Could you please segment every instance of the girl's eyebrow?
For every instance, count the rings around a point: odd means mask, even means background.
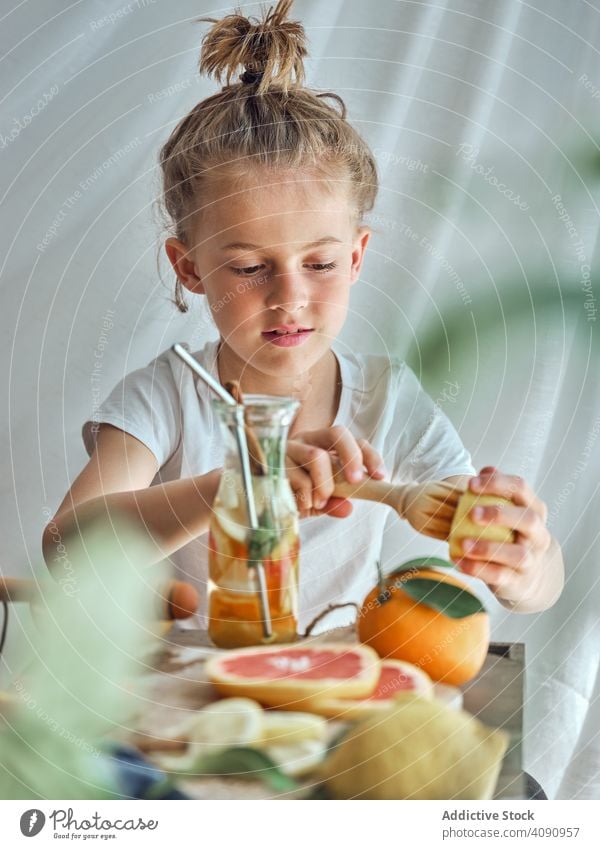
[[[229,243],[221,248],[222,251],[229,250],[262,250],[262,247],[254,244],[241,242],[236,242],[234,243]],[[341,240],[333,236],[326,236],[313,242],[302,245],[301,248],[305,249],[331,243],[344,244]]]

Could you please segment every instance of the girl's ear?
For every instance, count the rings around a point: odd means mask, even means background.
[[[185,244],[174,237],[169,237],[165,243],[165,250],[178,278],[184,287],[194,294],[205,294],[204,288],[201,279],[196,273],[196,269],[193,261],[189,255],[189,250]]]
[[[359,276],[367,245],[371,235],[371,230],[367,227],[361,227],[358,230],[354,243],[353,242],[351,273],[350,278],[351,284],[355,283]]]

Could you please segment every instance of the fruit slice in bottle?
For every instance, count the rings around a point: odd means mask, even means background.
[[[218,647],[229,648],[243,646],[260,645],[264,640],[261,612],[257,592],[238,593],[215,587],[210,594],[209,607],[209,635]],[[271,610],[271,619],[274,642],[291,642],[297,638],[297,620],[293,611]]]
[[[248,529],[236,521],[241,517],[216,504],[209,537],[209,573],[210,577],[209,610],[209,633],[213,642],[222,647],[257,645],[264,641],[262,617],[255,571],[249,565]],[[268,556],[269,538],[261,551],[274,642],[288,642],[297,638],[297,594],[299,543],[297,523],[292,516],[278,517],[281,523]]]

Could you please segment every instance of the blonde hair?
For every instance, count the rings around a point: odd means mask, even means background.
[[[349,184],[352,205],[359,220],[373,207],[377,191],[377,172],[374,158],[367,144],[346,119],[346,106],[336,93],[319,93],[304,87],[303,61],[307,54],[305,32],[301,23],[285,20],[293,0],[279,0],[276,6],[263,14],[262,20],[231,14],[220,20],[198,19],[214,24],[203,38],[199,70],[225,84],[220,91],[198,103],[177,125],[160,151],[159,158],[163,182],[162,204],[174,235],[188,246],[194,219],[208,181],[231,171],[246,172],[251,163],[270,168],[294,169],[311,168],[329,183],[343,180]],[[179,279],[176,284],[175,303],[182,312],[187,311]],[[238,82],[231,82],[239,69],[243,70]]]

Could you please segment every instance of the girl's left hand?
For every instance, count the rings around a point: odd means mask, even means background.
[[[515,603],[523,601],[536,591],[542,577],[545,556],[552,542],[552,537],[546,526],[548,512],[546,504],[538,498],[523,478],[505,474],[493,467],[483,467],[478,476],[470,479],[469,488],[472,493],[496,495],[512,500],[511,505],[474,507],[469,515],[473,522],[483,525],[496,524],[511,528],[515,534],[515,543],[501,543],[485,540],[463,539],[463,557],[455,563],[465,573],[482,579],[499,599]]]

